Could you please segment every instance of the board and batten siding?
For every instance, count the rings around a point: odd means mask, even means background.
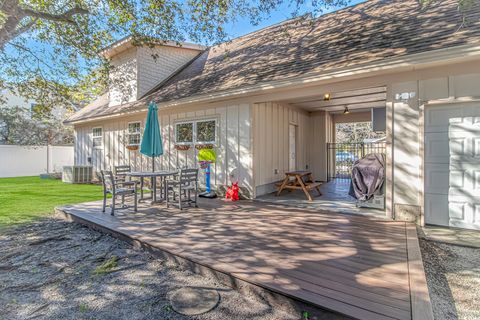
[[[175,149],[175,123],[182,121],[209,119],[217,119],[217,142],[216,146],[217,160],[216,164],[212,166],[212,185],[218,187],[230,185],[232,181],[239,181],[240,186],[251,195],[253,191],[251,140],[250,132],[251,124],[249,103],[192,110],[184,109],[180,112],[160,110],[159,114],[164,150],[164,155],[155,159],[155,168],[159,170],[171,170],[181,167],[198,167],[196,158],[198,150],[192,146],[189,150],[181,151]],[[96,171],[103,169],[111,169],[114,165],[130,164],[133,170],[151,170],[152,165],[151,158],[141,155],[139,150],[131,151],[126,148],[127,131],[129,122],[140,121],[143,133],[146,112],[136,116],[93,122],[87,125],[75,126],[75,165],[93,165]],[[92,129],[96,127],[103,127],[103,148],[92,148]],[[200,170],[200,183],[204,182],[204,171]],[[91,163],[87,160],[91,156]]]
[[[256,195],[257,196],[274,191],[274,184],[284,178],[284,173],[289,170],[289,124],[297,125],[296,136],[296,144],[297,170],[304,170],[308,168],[310,153],[309,149],[310,141],[310,118],[307,112],[302,110],[285,105],[272,102],[263,102],[253,104],[253,134],[254,176]]]

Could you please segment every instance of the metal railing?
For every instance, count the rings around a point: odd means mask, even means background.
[[[385,154],[386,150],[386,142],[378,142],[376,143],[327,143],[327,176],[328,180],[340,178],[343,179],[350,178],[353,165],[355,161],[361,159],[366,155],[372,153],[378,153]]]

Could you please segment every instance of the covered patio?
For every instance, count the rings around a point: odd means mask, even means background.
[[[140,205],[138,213],[126,209],[117,211],[115,216],[101,212],[101,202],[92,202],[57,208],[57,213],[66,218],[109,233],[188,266],[194,271],[212,275],[236,288],[249,288],[274,305],[293,307],[300,311],[306,310],[329,319],[340,318],[373,319],[432,319],[431,308],[415,225],[404,222],[387,221],[369,217],[298,208],[293,213],[290,207],[246,200],[233,203],[218,199],[200,201],[199,207],[186,210],[167,209],[162,205],[153,207]]]

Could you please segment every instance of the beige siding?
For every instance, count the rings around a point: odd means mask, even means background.
[[[109,106],[118,105],[128,102],[135,101],[137,97],[137,65],[136,48],[132,48],[123,53],[113,57],[110,62],[112,67],[109,76],[110,80],[109,97]]]
[[[157,169],[172,170],[182,166],[197,167],[196,155],[198,151],[193,147],[186,151],[179,151],[174,148],[174,127],[177,120],[191,120],[212,118],[217,120],[217,162],[213,167],[212,184],[217,187],[228,185],[233,181],[239,181],[240,186],[244,188],[251,196],[253,190],[252,175],[252,164],[250,128],[250,104],[234,104],[203,109],[178,112],[170,111],[159,111],[159,119],[161,126],[164,150],[164,155],[156,159],[155,165]],[[134,117],[127,117],[114,120],[108,120],[75,127],[76,136],[75,153],[75,165],[94,165],[96,170],[112,168],[114,165],[125,164],[131,165],[133,170],[151,170],[151,159],[140,154],[138,150],[132,152],[125,147],[128,122],[141,121],[143,131],[145,114],[140,114]],[[93,149],[92,144],[92,128],[103,126],[103,148]],[[204,175],[202,170],[200,179],[203,183]],[[90,156],[92,161],[88,162]]]
[[[288,106],[271,102],[253,104],[253,119],[254,125],[253,129],[254,157],[254,172],[256,192],[256,196],[273,191],[273,184],[284,177],[284,173],[289,170],[289,124],[297,125],[297,141],[296,145],[297,163],[297,169],[304,169],[308,168],[310,155],[309,151],[310,141],[310,119],[308,113]]]
[[[196,50],[164,46],[158,46],[154,48],[143,47],[137,48],[138,78],[138,82],[137,97],[139,98],[171,75],[180,68],[197,56],[199,52]]]
[[[311,113],[311,132],[314,143],[310,146],[311,158],[311,169],[314,176],[317,180],[323,181],[327,181],[327,143],[332,142],[330,133],[331,131],[331,117],[329,113],[324,111]]]

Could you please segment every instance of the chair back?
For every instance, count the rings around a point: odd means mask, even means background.
[[[198,169],[196,168],[192,169],[180,169],[179,174],[179,182],[183,185],[190,185],[193,183],[195,183],[195,185],[198,181]]]
[[[114,166],[114,176],[117,178],[125,178],[127,173],[131,173],[131,169],[130,165],[120,165],[118,166]]]
[[[112,171],[108,170],[101,170],[102,184],[105,192],[110,191],[114,192],[115,190],[115,181],[114,176]]]

